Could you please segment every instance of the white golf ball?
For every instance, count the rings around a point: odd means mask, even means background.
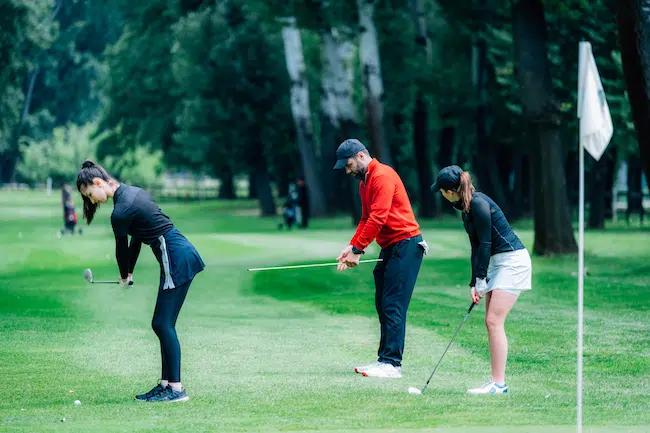
[[[80,400],[75,400],[74,403],[75,407],[76,406],[82,405],[81,404]]]
[[[421,393],[422,392],[418,389],[414,387],[409,387],[408,392],[410,393],[408,394],[413,394],[420,395]]]

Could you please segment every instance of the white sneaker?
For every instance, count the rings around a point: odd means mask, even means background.
[[[506,384],[502,386],[497,385],[495,381],[491,381],[480,387],[467,390],[468,394],[476,395],[489,394],[503,394],[508,392],[508,388]]]
[[[401,367],[396,367],[389,363],[377,363],[379,364],[367,370],[362,371],[362,375],[366,377],[387,378],[402,378]]]
[[[367,370],[371,369],[379,365],[381,363],[377,362],[376,362],[363,366],[355,367],[354,369],[355,373],[359,373],[360,374]]]

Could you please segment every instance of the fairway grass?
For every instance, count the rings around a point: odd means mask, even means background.
[[[408,395],[408,386],[422,388],[469,306],[469,245],[460,221],[423,221],[424,235],[433,249],[424,262],[409,311],[402,380],[372,380],[353,373],[354,366],[375,361],[379,328],[374,307],[372,263],[338,274],[333,267],[250,273],[246,268],[332,261],[354,232],[347,217],[316,221],[309,231],[277,232],[278,218],[255,218],[250,202],[163,203],[162,208],[197,248],[208,266],[193,283],[176,326],[182,346],[182,378],[191,400],[185,403],[161,405],[134,402],[134,395],[152,388],[159,376],[159,343],[150,327],[158,279],[158,265],[148,248],[144,246],[134,274],[135,287],[123,290],[115,285],[88,284],[81,275],[89,266],[96,280],[117,278],[113,238],[108,220],[113,206],[105,204],[83,236],[56,238],[61,219],[59,197],[37,192],[0,192],[0,274],[0,364],[6,391],[0,402],[0,432],[74,432],[318,432],[561,433],[575,431],[576,370],[577,257],[533,258],[533,291],[522,294],[506,324],[510,345],[507,380],[511,393],[500,396],[467,396],[465,391],[490,377],[483,302],[470,314],[423,396]],[[619,229],[586,233],[588,275],[585,280],[584,433],[650,432],[650,306],[646,299],[650,282],[650,231]],[[532,250],[532,231],[517,230],[525,244]],[[365,258],[375,258],[379,249],[373,244]]]

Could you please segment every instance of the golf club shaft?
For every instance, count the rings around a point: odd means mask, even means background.
[[[93,280],[92,283],[112,284],[119,284],[119,281],[108,281],[110,280],[102,281],[97,281]]]
[[[335,266],[341,263],[339,262],[335,262],[333,263],[311,264],[302,265],[284,266],[261,268],[253,268],[247,270],[249,271],[257,271],[280,270],[290,269],[309,268],[314,267]],[[371,259],[367,260],[362,260],[358,263],[365,263],[382,261],[384,259]]]
[[[455,337],[466,320],[469,314],[473,308],[477,304],[473,302],[467,311],[462,321],[455,332],[437,364],[428,380],[427,381],[421,392],[423,393],[426,389],[430,381],[441,363],[442,360],[453,341]]]

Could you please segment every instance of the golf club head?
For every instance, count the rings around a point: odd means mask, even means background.
[[[409,394],[412,394],[419,395],[423,393],[417,388],[413,387],[409,387],[408,390]]]
[[[88,268],[83,271],[83,275],[86,280],[90,283],[92,283],[93,282],[92,273],[90,269]]]

